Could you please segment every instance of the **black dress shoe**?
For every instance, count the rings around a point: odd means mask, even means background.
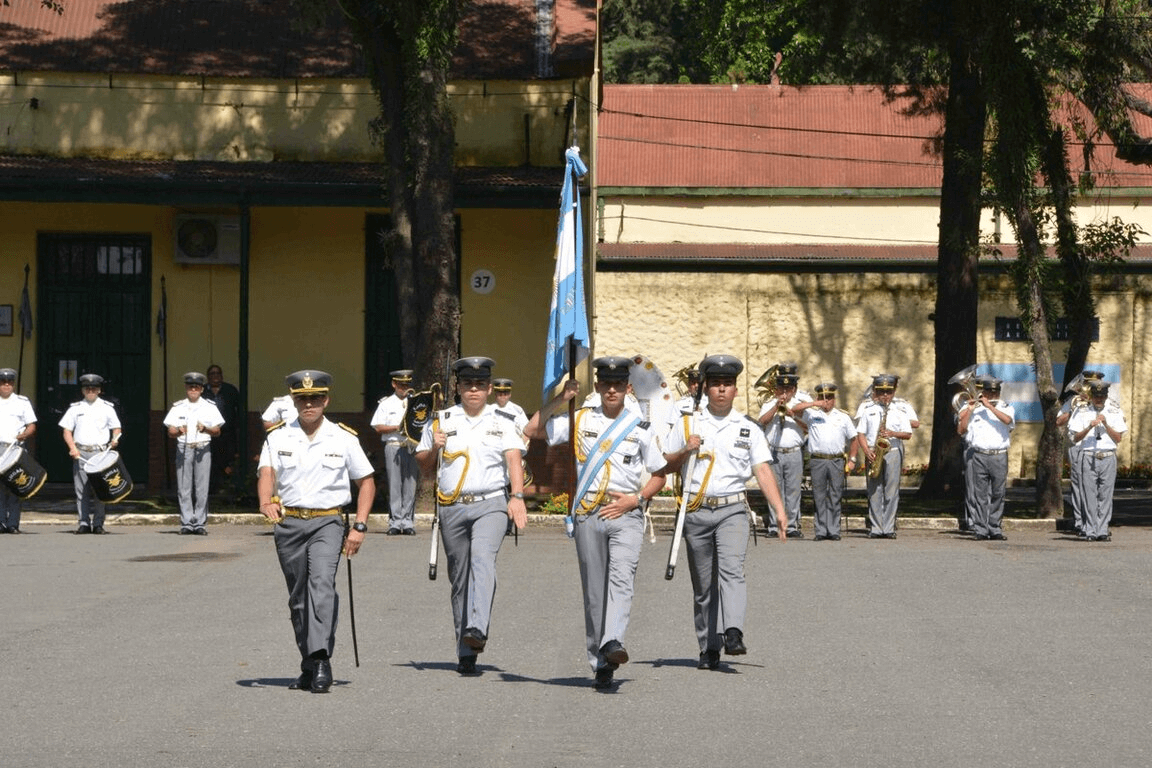
[[[868,532],[868,539],[878,539],[885,538],[883,534],[872,532]]]
[[[6,532],[9,534],[18,535],[21,533],[20,529],[17,527],[9,527]]]
[[[204,527],[199,527],[193,530],[193,534],[200,536],[205,536],[209,534]]]
[[[96,526],[91,530],[92,534],[103,535],[107,534],[107,532],[103,526]]]
[[[477,659],[477,655],[468,655],[459,657],[456,671],[460,674],[468,675],[477,673],[477,669],[476,665]]]
[[[1006,541],[1007,539],[1006,535],[1001,532],[999,533],[994,533],[990,534],[988,538],[991,540]]]
[[[973,537],[975,541],[986,541],[990,539],[989,535],[982,534],[978,534]]]
[[[328,659],[316,659],[315,666],[310,689],[312,693],[327,693],[332,685],[333,680],[330,662]]]
[[[85,524],[80,524],[75,531],[75,534],[79,535],[91,533],[91,529],[89,525]]]
[[[629,662],[629,656],[626,650],[618,640],[611,640],[603,645],[600,652],[609,663],[617,665]]]
[[[598,690],[603,690],[610,689],[613,685],[613,674],[618,665],[610,663],[595,670],[595,679],[594,688]]]
[[[701,670],[707,669],[712,670],[718,669],[720,664],[720,654],[719,650],[714,650],[711,649],[701,652],[697,668]]]
[[[303,659],[300,666],[301,670],[301,674],[294,682],[289,685],[289,690],[303,690],[307,691],[311,689],[315,665],[314,659]]]
[[[10,530],[4,525],[0,525],[0,534],[6,533]]]
[[[786,538],[804,538],[804,534],[802,530],[796,529],[786,531]]]
[[[191,528],[183,527],[178,530],[178,535],[191,535],[193,532]]]
[[[724,636],[724,646],[725,652],[729,655],[743,655],[747,653],[746,647],[743,641],[743,635],[741,630],[732,626],[726,630]]]
[[[403,531],[403,535],[409,536],[413,536],[417,534],[414,528],[410,528],[408,529],[404,529]]]
[[[838,534],[832,534],[834,535],[826,536],[827,540],[837,541],[841,541],[841,536]]]
[[[485,648],[487,637],[479,630],[470,626],[462,632],[461,638],[463,643],[468,647],[481,653]]]
[[[386,535],[391,536],[401,535],[401,530],[398,528],[388,528]]]

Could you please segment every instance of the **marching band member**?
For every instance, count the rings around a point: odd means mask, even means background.
[[[812,398],[805,393],[797,393],[798,367],[795,363],[781,363],[776,366],[777,372],[774,382],[774,396],[766,401],[761,408],[757,421],[763,428],[773,456],[771,467],[783,498],[788,519],[786,534],[788,538],[803,538],[800,517],[801,492],[804,469],[803,449],[806,441],[806,425],[796,418],[795,408],[803,403],[810,403]],[[774,520],[768,520],[769,535],[776,535]]]
[[[0,368],[0,456],[14,443],[23,442],[35,434],[37,419],[30,401],[27,397],[14,393],[17,374],[15,368]],[[20,534],[21,499],[9,491],[6,486],[0,485],[0,533]]]
[[[1002,381],[987,375],[979,380],[981,391],[978,397],[970,400],[958,413],[957,431],[965,440],[966,517],[976,540],[1006,540],[1002,525],[1008,467],[1008,452],[1011,433],[1015,426],[1014,410],[1011,405],[998,399],[1002,388]]]
[[[456,390],[460,403],[438,413],[430,428],[424,428],[415,458],[426,470],[436,469],[440,525],[451,585],[451,601],[460,674],[475,674],[477,655],[486,648],[496,587],[496,559],[510,520],[521,530],[526,522],[521,458],[526,448],[510,417],[488,406],[494,361],[485,357],[465,357],[452,363],[457,379]]]
[[[176,468],[181,524],[179,534],[206,535],[207,508],[212,464],[211,441],[219,436],[225,421],[215,403],[202,396],[207,382],[207,375],[197,372],[188,372],[184,376],[187,397],[174,403],[163,421],[169,436],[177,440]]]
[[[1080,500],[1083,505],[1084,527],[1084,539],[1088,541],[1109,541],[1117,463],[1116,454],[1120,442],[1128,429],[1122,409],[1108,398],[1110,384],[1102,380],[1095,380],[1088,384],[1090,404],[1077,409],[1069,419],[1067,430],[1073,445],[1078,447],[1079,462]]]
[[[97,498],[84,465],[91,458],[103,452],[117,447],[121,434],[121,423],[114,407],[109,401],[100,397],[104,380],[100,375],[89,373],[78,377],[84,399],[72,403],[59,422],[65,444],[73,461],[73,476],[78,515],[76,534],[105,534],[106,504]]]
[[[841,539],[841,505],[847,472],[855,468],[857,451],[855,426],[851,417],[846,411],[836,408],[837,384],[830,382],[820,382],[814,389],[815,400],[799,403],[793,411],[806,426],[810,459],[809,463],[815,509],[814,529],[816,541]]]
[[[732,408],[738,391],[736,381],[744,366],[736,357],[721,354],[707,357],[699,364],[709,405],[693,419],[688,413],[668,436],[667,471],[678,471],[693,450],[699,452],[691,477],[684,478],[682,493],[688,494],[688,513],[684,522],[684,536],[694,591],[694,622],[700,653],[698,669],[718,669],[721,645],[729,656],[746,654],[743,631],[748,600],[744,570],[750,515],[745,486],[754,476],[776,518],[774,528],[782,541],[786,538],[787,517],[777,484],[769,465],[770,453],[764,434],[755,421]]]
[[[551,415],[578,394],[578,382],[572,381],[529,421],[528,435],[547,439],[550,446],[566,442],[574,435],[576,440],[577,478],[574,535],[583,593],[587,657],[595,677],[595,688],[606,689],[612,687],[614,671],[630,658],[622,642],[630,619],[635,577],[643,539],[645,504],[665,486],[664,459],[654,427],[624,406],[632,360],[626,357],[607,356],[594,360],[600,405],[575,411],[575,431],[571,428],[567,414]],[[644,473],[651,473],[645,483]]]
[[[873,401],[865,406],[857,424],[857,446],[867,459],[868,472],[866,481],[869,512],[869,538],[896,539],[895,529],[904,451],[903,441],[911,439],[912,429],[904,409],[891,407],[899,377],[891,374],[883,374],[873,377]]]
[[[352,429],[324,418],[332,377],[321,371],[307,370],[294,373],[285,378],[299,416],[290,423],[282,422],[268,433],[260,455],[257,487],[260,512],[273,523],[276,550],[288,590],[291,621],[301,659],[301,674],[289,688],[317,693],[328,693],[333,681],[330,659],[334,650],[339,601],[335,583],[342,548],[349,558],[357,553],[364,540],[375,491],[373,469]],[[347,533],[340,513],[352,500],[351,483],[357,484],[356,522]]]
[[[1057,427],[1065,427],[1075,410],[1088,405],[1089,399],[1084,393],[1088,393],[1088,382],[1102,380],[1105,374],[1095,370],[1085,370],[1069,385],[1066,391],[1077,393],[1063,401],[1056,422]],[[1070,442],[1068,447],[1069,471],[1071,490],[1070,495],[1072,507],[1074,532],[1080,537],[1084,537],[1084,504],[1081,494],[1083,486],[1079,476],[1081,465],[1079,459],[1079,445]]]
[[[416,490],[419,471],[410,442],[403,430],[403,424],[408,396],[412,390],[412,370],[404,369],[390,372],[393,394],[379,400],[378,405],[369,423],[381,437],[383,443],[388,487],[389,519],[388,535],[415,535],[414,520]]]

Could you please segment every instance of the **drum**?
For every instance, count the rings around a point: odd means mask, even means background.
[[[634,394],[640,404],[645,418],[659,429],[664,429],[675,420],[674,399],[665,377],[650,359],[642,355],[634,356],[629,379]]]
[[[85,462],[83,468],[88,475],[95,497],[104,503],[113,504],[125,499],[133,488],[133,482],[122,459],[117,451],[106,451],[95,456]]]
[[[12,494],[22,499],[27,499],[33,496],[41,489],[47,478],[47,471],[21,446],[14,444],[0,456],[0,482],[9,489]]]

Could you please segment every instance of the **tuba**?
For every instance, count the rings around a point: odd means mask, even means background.
[[[762,406],[768,399],[775,396],[775,380],[780,366],[777,364],[766,370],[755,382],[754,388],[758,394],[758,406]]]
[[[680,396],[686,396],[691,393],[690,384],[690,375],[695,369],[695,364],[689,364],[676,371],[672,376],[676,383],[677,391]]]
[[[878,478],[881,474],[886,455],[892,446],[889,438],[881,436],[879,433],[885,431],[887,415],[890,405],[885,405],[883,408],[882,418],[878,427],[877,437],[874,448],[874,457],[871,465],[868,470],[868,477],[873,479]]]
[[[959,384],[963,388],[952,397],[952,407],[955,413],[958,413],[972,401],[978,401],[979,397],[975,376],[977,365],[973,365],[963,369],[954,375],[948,380],[948,384]]]

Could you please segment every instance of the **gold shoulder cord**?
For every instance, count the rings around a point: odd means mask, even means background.
[[[603,463],[603,477],[595,496],[591,501],[582,498],[579,502],[579,509],[577,514],[587,514],[597,507],[605,503],[610,475],[610,460]],[[585,409],[577,410],[572,433],[575,444],[576,459],[582,463],[587,462],[588,454],[584,450],[578,437],[580,433],[579,428],[580,421]]]
[[[693,511],[699,509],[703,501],[705,493],[715,461],[714,453],[700,450],[697,457],[697,461],[708,459],[708,464],[698,492],[695,496],[690,498],[686,510]],[[678,506],[682,501],[685,485],[689,479],[683,478],[683,468],[677,473],[674,491]],[[686,443],[689,436],[689,422],[690,414],[683,414],[683,422],[684,436]]]
[[[457,485],[450,495],[442,493],[438,484],[436,489],[437,497],[440,504],[447,505],[454,504],[456,500],[460,495],[462,487],[466,479],[470,459],[468,455],[467,449],[457,452],[449,452],[445,449],[442,453],[442,462],[451,462],[462,456],[464,457],[464,465]],[[432,428],[435,432],[438,428],[439,421],[437,417],[432,424]]]

